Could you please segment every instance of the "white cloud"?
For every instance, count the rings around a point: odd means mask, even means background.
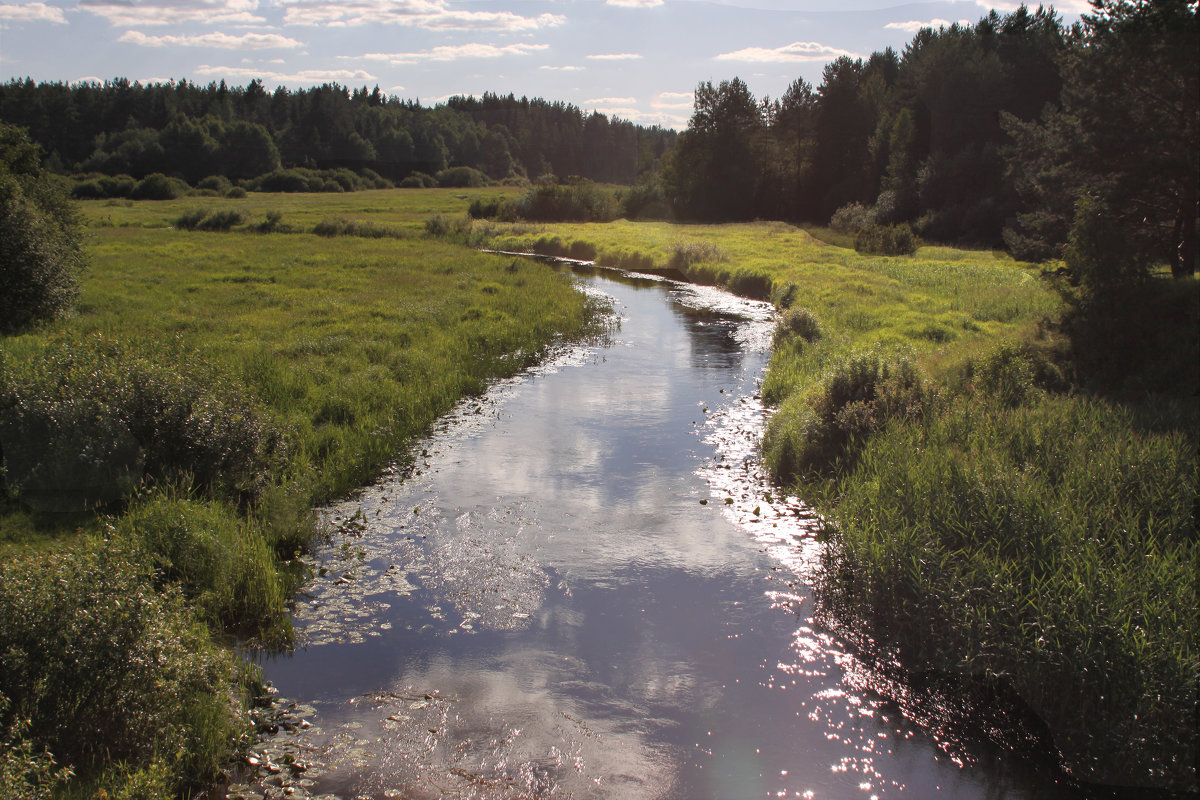
[[[61,8],[50,6],[40,2],[22,4],[0,4],[0,20],[24,22],[31,21],[38,21],[65,24],[66,19]]]
[[[265,23],[266,19],[253,13],[258,7],[258,0],[187,0],[154,2],[107,0],[80,0],[79,7],[104,18],[113,26],[145,26],[190,23],[214,25],[252,25]]]
[[[595,54],[586,56],[587,59],[609,61],[638,60],[643,58],[641,54],[621,53],[615,53],[613,54]]]
[[[1080,14],[1091,13],[1093,9],[1087,0],[1060,0],[1045,5],[1052,5],[1059,14]],[[987,11],[994,10],[1003,13],[1011,13],[1017,11],[1022,4],[1021,0],[976,0],[976,5]]]
[[[562,71],[566,72],[583,71],[585,68],[581,66],[565,65],[567,66],[540,65],[538,69],[550,71]]]
[[[814,42],[795,42],[788,45],[776,48],[749,47],[737,51],[716,55],[716,60],[724,60],[754,62],[780,62],[784,63],[803,62],[819,62],[830,61],[841,56],[859,57],[854,53]]]
[[[947,20],[939,18],[935,18],[927,21],[921,21],[913,20],[901,22],[891,22],[884,25],[885,29],[894,29],[916,34],[921,28],[927,28],[938,29],[944,27],[949,28],[953,23]],[[972,24],[967,20],[958,20],[957,23],[961,26],[969,26]]]
[[[453,61],[472,58],[495,58],[507,56],[521,56],[549,49],[547,44],[524,44],[520,43],[501,46],[478,43],[470,44],[438,46],[426,51],[403,53],[366,53],[360,58],[375,61],[386,61],[393,65],[414,64],[431,61],[438,62]]]
[[[654,99],[651,104],[653,108],[665,110],[691,110],[694,105],[694,93],[690,92],[660,92]]]
[[[209,34],[149,36],[137,31],[127,31],[117,40],[146,47],[203,47],[239,50],[253,50],[303,47],[303,42],[276,34],[266,34],[248,33],[240,35],[233,35],[217,32]]]
[[[395,24],[431,30],[459,30],[524,32],[559,26],[566,21],[565,16],[547,13],[534,17],[525,17],[508,11],[472,11],[451,9],[444,0],[348,0],[344,2],[334,2],[330,0],[279,0],[279,4],[285,7],[285,23],[306,26],[347,27],[375,24]]]
[[[664,4],[664,0],[606,0],[606,5],[630,8],[648,8],[660,6]]]
[[[593,98],[585,101],[585,105],[593,106],[606,105],[631,105],[637,102],[636,98],[628,97],[612,97],[608,98]]]
[[[194,71],[199,75],[225,79],[248,79],[259,78],[265,83],[288,84],[319,84],[336,82],[343,84],[371,82],[377,80],[377,76],[362,70],[301,70],[290,73],[262,71],[251,68],[201,65]]]

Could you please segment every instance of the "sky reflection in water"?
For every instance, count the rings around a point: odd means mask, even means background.
[[[950,750],[867,689],[860,665],[813,622],[809,584],[819,552],[813,516],[797,501],[773,496],[755,458],[764,412],[755,395],[769,349],[770,308],[711,290],[694,290],[658,281],[583,277],[612,297],[621,322],[609,345],[572,353],[538,372],[495,387],[485,401],[469,403],[427,443],[416,475],[381,483],[330,512],[349,526],[318,558],[323,570],[295,611],[303,649],[264,665],[280,694],[298,703],[291,715],[309,725],[266,741],[258,754],[267,781],[233,789],[248,797],[289,787],[300,796],[686,798],[1042,797],[1049,789],[1027,770]]]

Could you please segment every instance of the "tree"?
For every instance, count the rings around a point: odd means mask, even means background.
[[[65,316],[71,311],[78,292],[77,275],[87,266],[76,214],[65,194],[55,181],[41,170],[39,151],[22,129],[0,122],[0,332],[18,331],[38,321]]]
[[[1038,123],[1007,122],[1011,133],[1023,147],[1012,153],[1010,161],[1037,210],[1034,220],[1062,236],[1063,220],[1073,219],[1075,200],[1085,194],[1093,198],[1110,214],[1109,223],[1138,248],[1140,263],[1167,262],[1176,278],[1195,274],[1197,254],[1197,216],[1200,211],[1200,7],[1187,0],[1092,0],[1093,14],[1083,16],[1082,28],[1076,31],[1065,58],[1061,111],[1046,113]],[[1026,223],[1015,235],[1033,237],[1038,230]]]
[[[714,87],[711,82],[701,83],[695,91],[694,110],[688,129],[680,138],[665,171],[664,181],[676,213],[680,218],[706,220],[741,219],[753,217],[760,176],[760,161],[756,151],[765,128],[758,103],[742,80],[735,78]]]

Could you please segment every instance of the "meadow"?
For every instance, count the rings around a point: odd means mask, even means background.
[[[1069,301],[1073,289],[1047,267],[1016,262],[1004,253],[922,245],[911,257],[862,255],[838,232],[766,222],[724,225],[676,225],[656,222],[560,223],[542,228],[460,219],[437,222],[448,237],[502,250],[531,251],[686,277],[773,301],[781,313],[763,398],[776,408],[762,446],[775,480],[816,506],[830,526],[821,588],[823,619],[885,664],[899,664],[909,678],[934,674],[958,681],[956,691],[983,698],[1015,697],[1040,720],[1065,769],[1084,782],[1196,791],[1197,577],[1200,549],[1196,534],[1200,283],[1160,275],[1127,301],[1130,311],[1101,335],[1072,333]]]
[[[670,274],[774,301],[781,316],[762,396],[775,408],[762,448],[776,481],[813,503],[830,525],[821,600],[825,620],[884,661],[1015,694],[1042,720],[1067,769],[1087,781],[1195,789],[1196,609],[1197,283],[1171,283],[1155,313],[1174,345],[1131,365],[1121,391],[1099,388],[1080,365],[1090,361],[1063,327],[1064,297],[1044,269],[995,252],[924,246],[911,256],[863,256],[834,231],[769,222],[721,225],[634,222],[533,224],[469,218],[469,203],[507,197],[519,190],[495,188],[189,198],[158,202],[83,202],[93,260],[76,318],[3,342],[0,407],[19,408],[26,422],[68,419],[108,433],[88,445],[108,470],[57,469],[59,484],[94,486],[80,504],[104,500],[103,513],[45,514],[15,500],[21,481],[11,470],[0,518],[0,600],[5,640],[31,651],[88,652],[82,642],[125,636],[131,652],[152,652],[158,640],[188,643],[156,681],[140,682],[111,653],[58,672],[25,662],[0,687],[0,702],[38,711],[31,729],[8,733],[16,743],[64,737],[63,759],[113,798],[205,780],[247,735],[245,720],[227,712],[255,676],[216,641],[230,635],[287,643],[286,602],[300,579],[289,563],[313,534],[309,509],[369,481],[404,455],[407,443],[460,398],[483,391],[489,380],[532,364],[556,342],[593,333],[596,310],[548,267],[473,249],[536,252]],[[74,720],[69,714],[85,667],[137,714],[145,735],[114,757],[89,750],[81,732],[132,720]],[[141,598],[145,613],[92,617],[38,574],[78,574],[82,599],[129,591]],[[51,782],[55,768],[33,754],[22,763]],[[49,452],[78,451],[78,441],[63,441]],[[16,698],[13,687],[42,687]]]
[[[74,318],[3,340],[0,370],[0,433],[7,464],[0,514],[0,652],[5,652],[0,704],[16,711],[1,775],[34,776],[48,787],[65,765],[75,771],[74,793],[104,792],[110,797],[165,797],[209,781],[250,733],[243,703],[254,689],[254,673],[223,641],[288,646],[287,602],[301,579],[295,558],[318,532],[310,510],[404,464],[410,443],[461,399],[484,392],[489,382],[537,363],[549,349],[597,331],[598,308],[551,268],[425,239],[420,231],[429,212],[466,206],[453,192],[411,191],[357,196],[358,205],[340,206],[338,196],[251,196],[244,201],[192,197],[178,204],[83,202],[91,261]],[[404,232],[384,237],[320,236],[306,230],[349,208]],[[245,222],[223,233],[181,229],[171,223],[196,210],[235,210]],[[282,209],[291,232],[263,233],[254,223],[258,209]],[[49,742],[57,767],[20,745]]]

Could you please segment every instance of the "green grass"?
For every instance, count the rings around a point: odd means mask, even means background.
[[[84,203],[92,265],[84,280],[77,316],[0,342],[0,435],[9,462],[0,502],[1,608],[28,608],[28,615],[0,614],[0,732],[28,757],[14,766],[5,760],[0,793],[23,791],[48,770],[38,754],[43,747],[76,772],[74,793],[162,797],[191,789],[211,778],[245,733],[237,699],[254,677],[217,643],[232,635],[286,644],[289,633],[286,605],[299,577],[292,560],[315,532],[310,509],[371,481],[453,404],[538,361],[557,343],[594,332],[597,309],[566,278],[547,267],[423,238],[429,213],[462,213],[474,192],[408,190],[340,195],[274,195],[122,204]],[[220,218],[243,220],[223,231],[178,230],[174,220]],[[119,749],[96,749],[105,725],[123,731]],[[332,238],[308,232],[324,219],[347,219]],[[261,233],[261,221],[273,217],[279,232]],[[48,511],[66,502],[76,509],[69,514]]]
[[[1195,791],[1196,689],[1200,666],[1197,648],[1196,525],[1198,414],[1196,398],[1197,283],[1169,284],[1143,304],[1139,325],[1123,333],[1154,345],[1131,347],[1116,329],[1090,343],[1059,329],[1064,304],[1040,269],[994,252],[925,246],[908,258],[856,254],[852,241],[826,229],[803,230],[783,224],[685,225],[619,222],[517,229],[496,224],[474,231],[475,239],[498,249],[588,255],[602,264],[652,271],[680,269],[686,277],[803,310],[804,326],[821,334],[805,337],[784,317],[762,393],[777,409],[765,434],[764,455],[776,479],[816,504],[833,530],[822,594],[839,623],[863,641],[901,650],[905,666],[1005,684],[1045,722],[1065,765],[1083,780]],[[1129,373],[1104,382],[1126,388],[1111,400],[1091,394],[1097,363]],[[1114,351],[1139,355],[1114,361]]]

